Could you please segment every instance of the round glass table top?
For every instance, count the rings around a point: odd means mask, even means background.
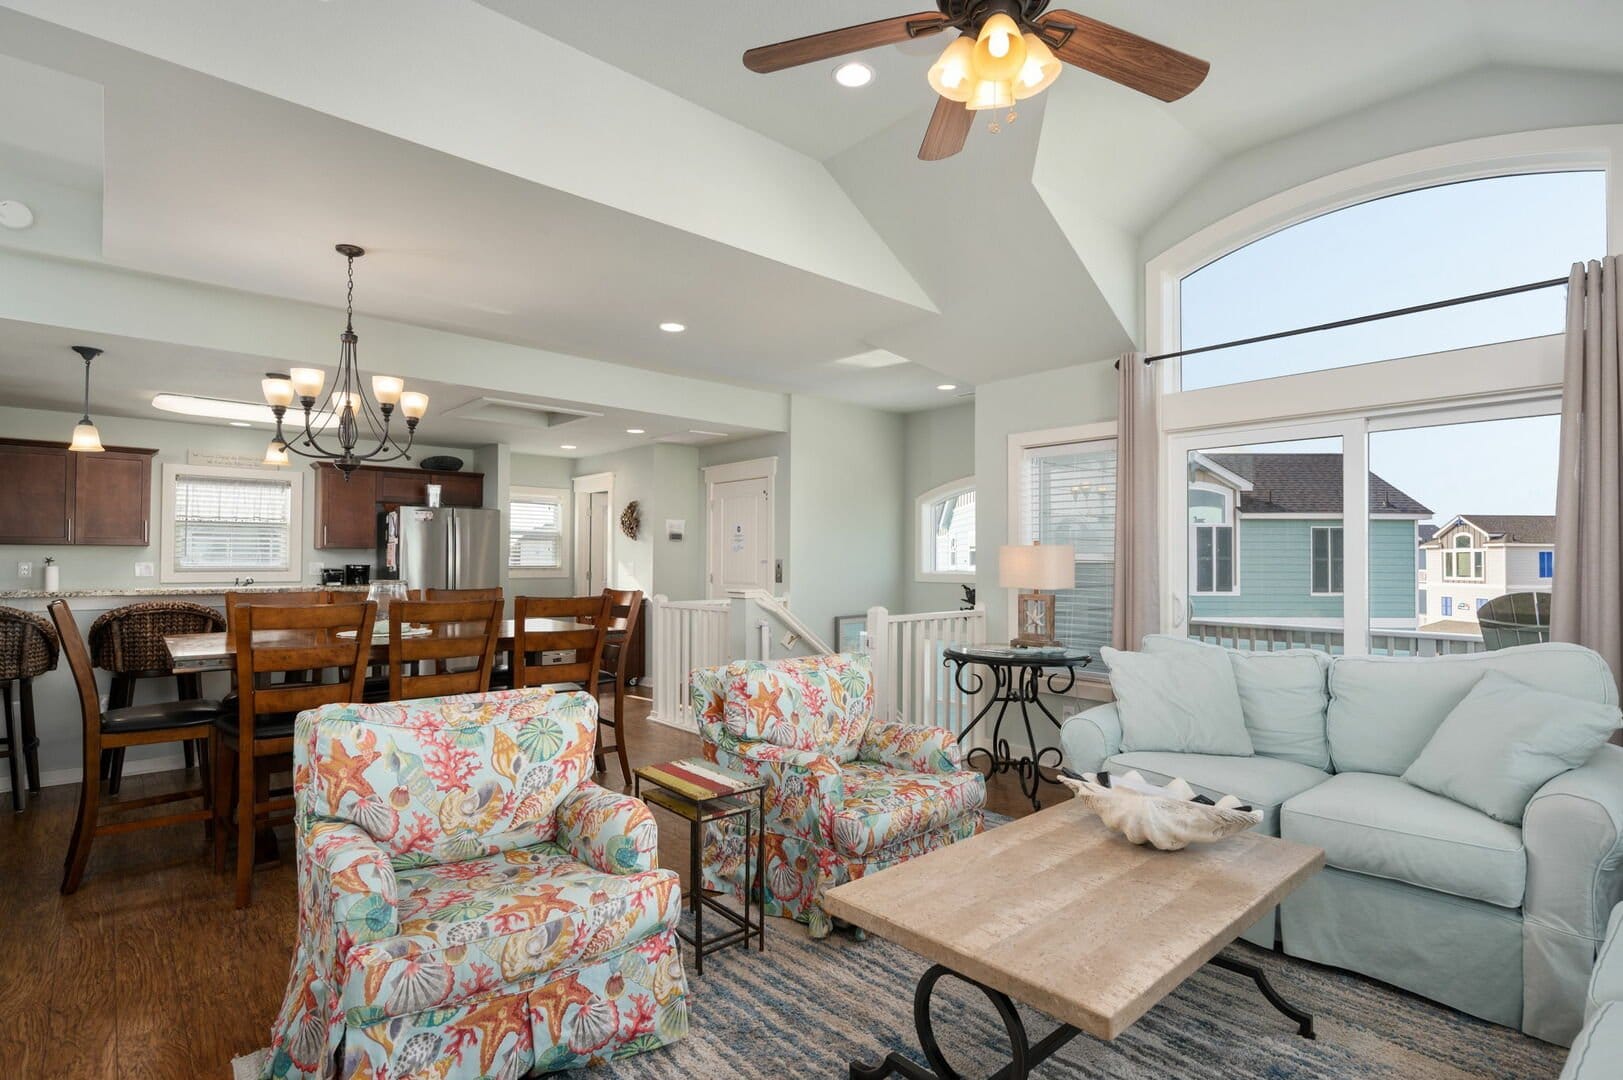
[[[986,645],[951,645],[943,649],[943,656],[960,662],[1036,666],[1069,666],[1091,662],[1092,656],[1083,650],[1063,646],[1053,647],[1029,647]]]

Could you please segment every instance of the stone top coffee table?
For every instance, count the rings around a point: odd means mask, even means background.
[[[997,1076],[1023,1080],[1032,1068],[1080,1032],[1112,1040],[1207,962],[1249,976],[1273,1005],[1296,1022],[1302,1036],[1313,1038],[1312,1017],[1286,1003],[1271,987],[1262,968],[1217,955],[1220,950],[1324,865],[1319,849],[1250,832],[1173,853],[1132,845],[1105,827],[1078,802],[1070,801],[831,890],[823,898],[829,914],[885,937],[935,962],[918,983],[914,1005],[920,1043],[934,1073],[895,1053],[878,1065],[851,1064],[852,1080],[878,1080],[895,1072],[917,1080],[956,1080],[933,1035],[928,1006],[935,983],[948,974],[977,986],[994,1002],[1009,1032],[1014,1061]],[[1033,1046],[1012,1002],[1017,1000],[1060,1020],[1060,1027]]]

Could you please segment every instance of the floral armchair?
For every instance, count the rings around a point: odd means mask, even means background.
[[[686,984],[674,933],[680,910],[679,877],[657,866],[657,828],[645,805],[590,782],[597,705],[588,693],[527,689],[374,705],[331,706],[299,715],[294,740],[299,899],[299,942],[263,1076],[274,1078],[514,1077],[573,1068],[660,1047],[681,1037],[687,1029]]]
[[[984,827],[985,783],[979,773],[962,769],[956,737],[944,729],[873,720],[872,664],[867,656],[841,654],[771,662],[748,661],[692,673],[692,705],[700,721],[704,757],[727,770],[767,780],[765,911],[807,923],[814,939],[826,936],[832,927],[820,901],[827,889],[980,832]],[[706,888],[741,895],[747,854],[741,829],[734,825],[708,827],[703,855]]]

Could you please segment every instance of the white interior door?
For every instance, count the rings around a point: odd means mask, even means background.
[[[709,595],[713,598],[725,596],[729,590],[758,588],[770,591],[773,586],[771,478],[753,478],[716,483],[711,486],[709,533]]]
[[[577,515],[577,549],[579,556],[576,561],[575,590],[577,596],[594,596],[610,586],[611,495],[604,491],[582,492],[576,499]]]

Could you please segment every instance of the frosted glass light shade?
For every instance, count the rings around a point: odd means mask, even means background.
[[[404,388],[403,380],[397,377],[381,375],[374,375],[371,380],[374,396],[380,405],[396,405],[399,401]]]
[[[1072,545],[1033,545],[1000,546],[998,567],[1000,587],[1027,590],[1054,590],[1075,588],[1075,551]]]
[[[262,390],[266,401],[272,408],[279,407],[285,408],[291,406],[295,397],[295,389],[289,378],[277,377],[267,377],[262,380]]]
[[[972,111],[1011,107],[1015,101],[1011,83],[983,80],[976,84],[966,107]]]
[[[929,84],[936,93],[952,101],[962,103],[968,101],[975,82],[973,65],[974,39],[968,35],[962,35],[947,47],[930,70],[928,76]]]
[[[419,419],[426,414],[429,401],[428,395],[417,392],[403,392],[400,398],[400,409],[408,419]]]
[[[289,458],[285,444],[278,440],[274,439],[268,445],[263,462],[266,466],[277,466],[289,464]]]
[[[997,82],[1006,82],[1018,76],[1026,60],[1027,46],[1017,25],[1010,16],[1001,12],[986,20],[982,27],[973,51],[974,74],[982,80]]]
[[[69,447],[70,451],[83,452],[103,452],[104,448],[101,442],[97,428],[94,424],[86,419],[75,426]]]
[[[1027,50],[1026,60],[1019,75],[1013,82],[1013,94],[1016,100],[1024,100],[1043,92],[1055,82],[1062,70],[1062,65],[1046,44],[1034,34],[1028,33],[1023,36]]]
[[[315,398],[319,396],[325,381],[325,374],[323,370],[312,368],[291,368],[290,373],[290,381],[299,397]]]

